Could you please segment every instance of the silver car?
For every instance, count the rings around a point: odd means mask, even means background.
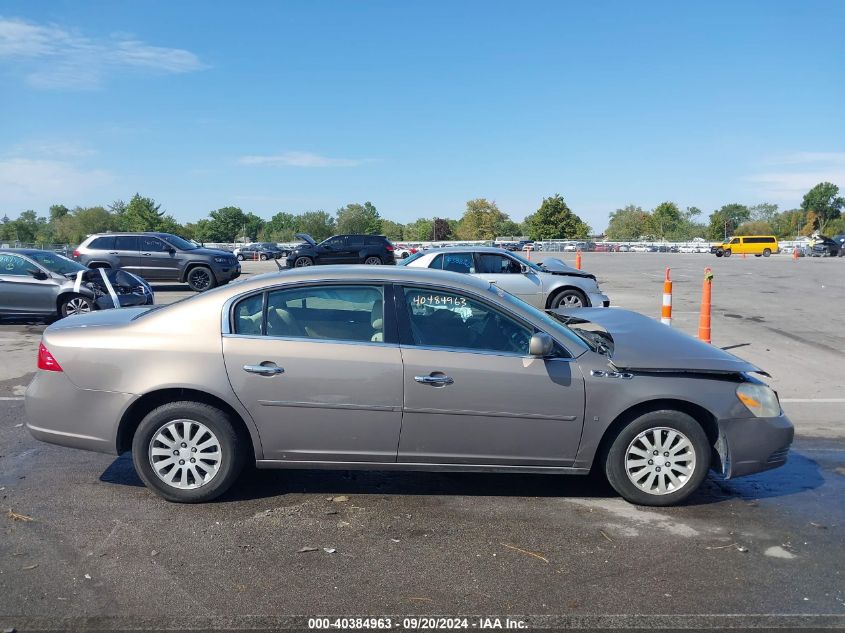
[[[415,255],[399,264],[414,268],[427,268],[472,274],[496,285],[539,309],[556,308],[608,307],[611,301],[602,293],[594,275],[569,266],[560,260],[549,258],[538,264],[500,248],[475,246],[446,248]]]
[[[128,272],[116,270],[94,270],[51,251],[32,249],[0,249],[0,316],[22,316],[65,317],[115,307],[153,305],[154,294],[147,282]]]
[[[638,504],[669,505],[683,500],[701,484],[711,466],[731,478],[783,465],[794,433],[773,391],[754,376],[757,367],[636,313],[615,309],[585,309],[547,315],[494,285],[469,275],[404,267],[324,266],[261,275],[163,307],[105,311],[56,322],[44,331],[36,375],[26,393],[27,428],[38,440],[116,455],[131,450],[138,474],[151,489],[170,501],[199,503],[226,492],[248,460],[263,468],[318,468],[516,472],[586,475],[592,468],[604,473],[621,496]]]

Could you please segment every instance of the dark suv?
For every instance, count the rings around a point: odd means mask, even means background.
[[[73,253],[74,259],[91,268],[120,268],[139,275],[149,281],[186,282],[193,291],[203,291],[236,279],[241,274],[240,265],[233,254],[223,250],[203,248],[172,234],[153,232],[94,234],[85,239]]]
[[[332,264],[366,264],[370,265],[395,264],[394,246],[386,237],[375,235],[335,235],[318,244],[310,235],[297,233],[296,237],[303,240],[302,244],[296,246],[287,256],[287,266],[292,267]]]

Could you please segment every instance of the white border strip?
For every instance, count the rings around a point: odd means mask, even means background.
[[[789,398],[784,398],[780,400],[783,403],[845,403],[845,398],[823,398],[811,399]]]

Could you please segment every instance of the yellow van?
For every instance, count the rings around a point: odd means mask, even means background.
[[[718,246],[715,251],[716,257],[729,257],[733,254],[752,254],[758,257],[768,257],[773,253],[778,253],[780,249],[777,240],[775,236],[750,236],[740,236],[734,237]]]

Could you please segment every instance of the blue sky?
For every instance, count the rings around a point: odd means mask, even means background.
[[[606,227],[608,212],[632,202],[650,208],[665,199],[711,211],[725,203],[770,201],[792,208],[811,185],[828,179],[845,188],[845,2],[492,2],[365,2],[57,1],[5,0],[0,7],[0,212],[13,217],[29,207],[45,214],[49,204],[100,205],[137,192],[156,198],[180,221],[196,220],[219,206],[235,205],[267,217],[278,211],[333,210],[349,202],[373,201],[383,216],[405,222],[424,216],[459,217],[468,198],[492,198],[517,221],[537,209],[543,197],[558,193],[597,230]]]

